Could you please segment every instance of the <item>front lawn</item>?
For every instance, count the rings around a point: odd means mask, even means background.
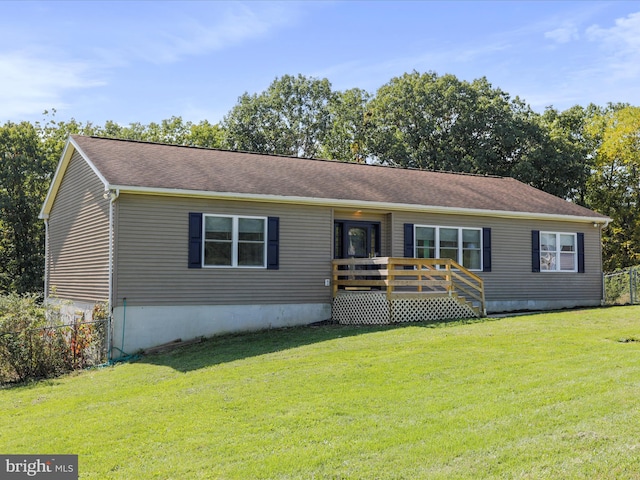
[[[391,327],[364,327],[326,326],[288,329],[221,337],[165,354],[146,356],[135,362],[83,372],[48,381],[0,390],[0,454],[78,454],[81,479],[161,479],[346,478],[350,479],[551,478],[640,478],[640,307],[617,307],[434,325],[420,324]]]

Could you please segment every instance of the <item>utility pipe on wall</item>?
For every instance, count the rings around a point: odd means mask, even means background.
[[[45,304],[47,303],[49,290],[49,281],[48,277],[49,271],[49,228],[48,215],[46,215],[44,219],[45,231],[45,254],[44,277],[44,298]]]
[[[112,341],[113,315],[113,311],[114,307],[113,302],[114,294],[113,290],[114,260],[114,205],[119,195],[119,190],[115,190],[107,189],[104,194],[104,198],[109,200],[109,237],[108,266],[108,299],[109,319],[107,331],[107,337],[108,359],[110,362],[112,359]]]

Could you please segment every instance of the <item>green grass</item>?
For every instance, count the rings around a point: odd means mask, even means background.
[[[78,453],[81,479],[334,478],[373,479],[528,478],[640,479],[640,341],[640,307],[617,307],[434,325],[419,324],[391,327],[350,327],[330,325],[220,337],[169,353],[143,357],[140,361],[85,372],[53,380],[0,390],[0,453]]]

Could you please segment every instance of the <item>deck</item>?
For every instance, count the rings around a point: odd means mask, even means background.
[[[416,321],[432,321],[459,318],[481,317],[485,315],[484,283],[482,278],[450,259],[431,259],[376,257],[372,258],[337,259],[332,262],[333,307],[332,312],[332,320],[345,324],[381,324]]]

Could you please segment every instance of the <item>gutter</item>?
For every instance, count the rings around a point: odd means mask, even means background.
[[[601,216],[588,216],[510,211],[456,207],[436,206],[413,204],[403,204],[397,203],[309,197],[301,197],[261,194],[201,191],[181,189],[161,188],[118,185],[114,185],[110,187],[129,194],[153,195],[226,200],[232,200],[318,206],[326,206],[336,208],[350,208],[361,209],[366,208],[380,210],[426,213],[453,214],[475,216],[488,216],[505,218],[568,221],[596,224],[604,228],[613,220],[609,217]]]

